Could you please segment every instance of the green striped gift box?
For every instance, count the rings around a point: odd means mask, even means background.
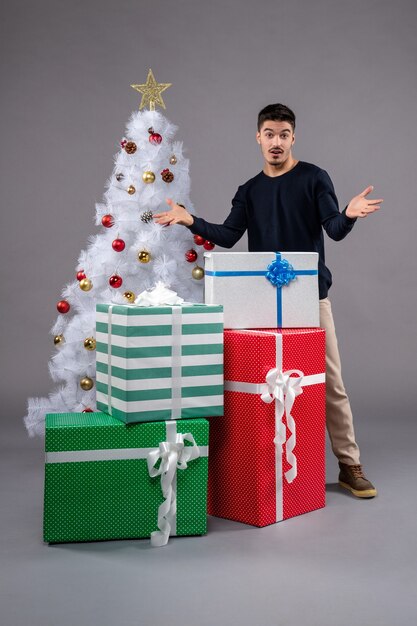
[[[170,521],[170,535],[201,535],[207,532],[206,496],[207,487],[209,422],[205,419],[161,422],[140,423],[127,426],[115,418],[103,413],[67,413],[46,415],[44,517],[44,541],[53,543],[149,537],[158,530],[158,510],[164,500],[160,476],[150,477],[147,459],[150,452],[157,450],[161,443],[174,439],[177,433],[191,433],[199,450],[199,456],[190,461],[185,469],[177,469],[173,483],[176,495],[176,514]]]
[[[96,366],[97,408],[126,423],[215,416],[223,416],[223,307],[219,305],[206,305],[200,304],[176,306],[142,307],[131,305],[98,304],[96,316]]]

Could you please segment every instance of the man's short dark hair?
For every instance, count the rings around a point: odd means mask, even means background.
[[[272,104],[265,107],[259,112],[258,117],[258,131],[260,131],[261,127],[264,122],[268,120],[275,121],[287,121],[292,127],[294,132],[295,128],[295,124],[296,120],[294,112],[288,107],[279,103],[275,103],[277,104]]]

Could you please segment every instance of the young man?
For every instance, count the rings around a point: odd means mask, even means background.
[[[192,215],[183,207],[167,199],[172,210],[154,215],[156,222],[163,225],[182,224],[193,232],[222,247],[231,248],[248,230],[248,251],[313,251],[319,253],[319,276],[320,324],[326,331],[326,420],[333,451],[339,462],[339,484],[357,497],[372,498],[377,494],[376,489],[364,475],[355,438],[351,408],[343,383],[337,341],[328,292],[332,282],[332,276],[325,264],[323,227],[329,237],[337,241],[343,239],[352,229],[357,218],[363,218],[379,209],[382,199],[367,199],[374,187],[370,186],[353,198],[340,214],[333,184],[327,172],[314,165],[294,159],[291,151],[295,141],[295,115],[289,108],[281,104],[274,104],[266,107],[259,113],[257,139],[264,161],[263,170],[239,188],[232,202],[231,212],[223,224],[212,224],[201,218]]]

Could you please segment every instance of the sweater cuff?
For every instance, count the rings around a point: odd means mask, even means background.
[[[199,234],[199,228],[198,224],[200,223],[200,227],[201,225],[201,218],[191,214],[194,220],[192,225],[188,226],[186,226],[190,231],[193,234]]]
[[[346,220],[349,224],[354,224],[356,222],[357,218],[352,218],[346,215],[346,211],[348,207],[346,206],[342,213],[344,216]]]

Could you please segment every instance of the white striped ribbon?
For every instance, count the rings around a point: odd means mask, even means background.
[[[165,499],[159,507],[158,512],[158,530],[151,533],[151,546],[156,547],[161,547],[167,544],[170,534],[176,535],[177,486],[177,469],[185,470],[189,462],[201,456],[201,452],[191,433],[177,433],[175,421],[166,421],[166,433],[167,441],[160,443],[159,448],[149,453],[147,458],[148,470],[151,477],[161,476],[161,489]],[[191,442],[193,446],[185,446],[185,441]],[[155,466],[160,461],[159,467]]]

